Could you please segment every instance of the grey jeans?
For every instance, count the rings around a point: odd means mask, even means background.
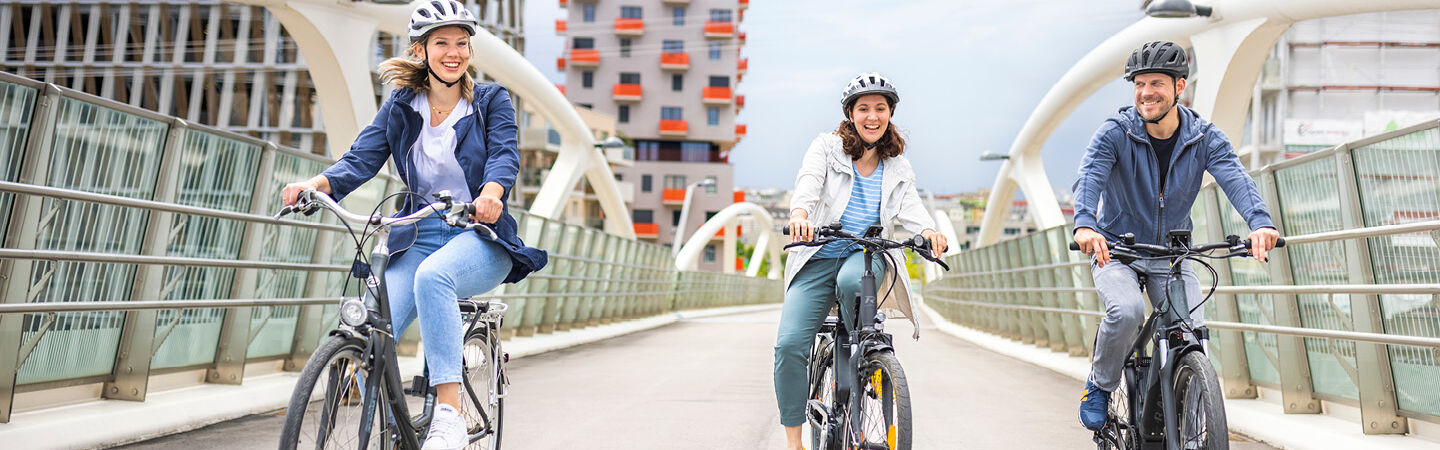
[[[1164,260],[1140,260],[1127,265],[1114,260],[1102,268],[1097,266],[1092,257],[1092,273],[1096,289],[1104,305],[1106,314],[1099,326],[1089,380],[1104,391],[1113,392],[1119,385],[1123,363],[1143,324],[1147,314],[1139,283],[1140,274],[1146,275],[1145,291],[1153,306],[1165,301],[1169,278],[1169,262]],[[1186,284],[1186,309],[1194,309],[1191,318],[1195,326],[1203,325],[1204,310],[1196,307],[1202,300],[1198,278],[1190,261],[1183,261],[1180,272]]]

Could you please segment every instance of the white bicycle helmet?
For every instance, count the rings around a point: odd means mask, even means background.
[[[843,110],[847,116],[851,104],[861,96],[872,94],[884,95],[889,100],[892,110],[898,103],[899,98],[897,89],[886,78],[877,72],[867,72],[859,75],[852,79],[842,91],[841,96],[841,102]]]
[[[446,26],[459,26],[473,37],[477,32],[479,22],[462,2],[455,0],[432,0],[417,7],[411,16],[408,29],[408,34],[412,42],[418,42],[432,30]]]

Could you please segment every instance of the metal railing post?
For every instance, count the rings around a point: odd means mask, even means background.
[[[541,307],[541,315],[538,325],[537,333],[553,333],[557,328],[563,308],[563,303],[568,300],[563,296],[548,297]],[[555,244],[556,253],[560,255],[573,255],[579,229],[572,225],[561,225],[559,229],[559,236],[555,237]],[[573,261],[568,258],[555,258],[550,264],[555,265],[552,274],[563,277],[573,277]],[[553,294],[566,293],[576,281],[565,278],[559,278],[550,283],[546,292]]]
[[[1039,237],[1040,245],[1036,246],[1039,264],[1051,265],[1059,262],[1062,255],[1058,252],[1065,249],[1059,239],[1059,232],[1063,232],[1063,226],[1042,231]],[[1070,327],[1064,316],[1057,313],[1046,313],[1050,339],[1050,350],[1060,352],[1068,352],[1070,343],[1068,338]],[[1058,287],[1057,272],[1053,269],[1037,272],[1041,287],[1052,288]],[[1060,301],[1064,293],[1042,293],[1042,305],[1057,308],[1063,307]]]
[[[300,307],[292,340],[291,350],[283,365],[283,371],[298,371],[302,369],[311,354],[319,344],[322,336],[330,327],[322,322],[325,305],[309,305]],[[311,262],[317,264],[329,264],[333,258],[336,231],[317,231],[316,239]],[[330,280],[331,276],[338,276],[344,279],[350,276],[349,271],[337,274],[311,273],[307,278],[307,282],[303,295],[306,299],[325,296],[328,290],[332,288]],[[322,219],[327,222],[337,221],[331,214]]]
[[[1303,338],[1296,336],[1277,336],[1278,363],[1284,411],[1288,414],[1313,414],[1322,412],[1320,402],[1315,398],[1308,356]],[[1302,327],[1297,298],[1295,294],[1272,294],[1272,307],[1276,325],[1291,327]],[[1269,254],[1268,268],[1272,284],[1294,285],[1293,269],[1288,256],[1288,248]],[[1259,182],[1264,198],[1270,203],[1280,205],[1275,172],[1268,171],[1260,174]],[[1272,215],[1272,221],[1279,230],[1284,230],[1283,214]]]
[[[51,146],[54,136],[54,122],[61,98],[58,89],[52,85],[46,85],[37,93],[30,133],[27,137],[26,150],[18,171],[17,182],[44,185],[48,180]],[[0,342],[12,343],[0,346],[0,423],[9,423],[12,409],[19,366],[19,352],[24,314],[0,314]],[[24,249],[36,249],[43,197],[31,195],[15,195],[4,242],[5,248]],[[22,303],[26,301],[30,287],[33,260],[3,259],[0,263],[0,295],[0,303]]]
[[[1243,333],[1235,330],[1220,330],[1215,332],[1219,344],[1210,346],[1219,350],[1220,368],[1220,377],[1223,382],[1225,398],[1255,399],[1258,392],[1252,381],[1243,338]],[[1225,232],[1222,225],[1224,216],[1220,210],[1216,189],[1203,189],[1199,200],[1210,226],[1206,227],[1206,235],[1201,238],[1206,242],[1219,242],[1225,238]],[[1215,293],[1212,301],[1215,305],[1216,316],[1213,320],[1229,322],[1240,322],[1236,295]],[[1234,282],[1228,258],[1210,262],[1215,266],[1219,286],[1230,286]],[[1280,214],[1276,197],[1272,196],[1268,199],[1275,214]]]
[[[156,326],[158,311],[153,310],[126,311],[111,379],[104,385],[102,398],[137,401],[145,401],[155,344]],[[169,124],[168,136],[160,160],[153,200],[173,204],[177,197],[181,147],[186,129],[183,120],[173,119]],[[167,256],[170,242],[174,213],[150,210],[141,254],[153,256]],[[160,300],[164,289],[166,267],[161,265],[143,265],[137,267],[129,300]]]
[[[214,362],[207,370],[205,381],[209,383],[228,384],[240,384],[243,379],[252,321],[252,307],[227,308],[222,325]],[[249,212],[253,214],[264,214],[272,193],[271,178],[277,151],[272,143],[263,146]],[[247,223],[241,240],[239,261],[258,261],[264,250],[265,225],[258,223]],[[256,297],[259,269],[243,268],[236,270],[229,298],[248,299]]]
[[[1408,429],[1408,419],[1399,416],[1388,345],[1356,342],[1355,366],[1357,370],[1362,426],[1365,434],[1405,434]],[[1341,219],[1345,230],[1364,227],[1364,214],[1353,157],[1353,149],[1347,144],[1341,146],[1335,154],[1340,192]],[[1357,332],[1384,333],[1383,317],[1378,294],[1349,295],[1353,330]],[[1373,284],[1375,279],[1368,239],[1344,239],[1349,282],[1353,284]]]

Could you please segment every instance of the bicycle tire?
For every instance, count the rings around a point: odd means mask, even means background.
[[[465,421],[467,432],[472,436],[484,430],[485,424],[481,423],[477,409],[482,407],[494,431],[464,447],[471,450],[496,450],[500,449],[503,427],[504,398],[499,397],[502,380],[500,366],[492,370],[490,362],[495,348],[492,344],[492,339],[495,335],[487,329],[478,329],[467,335],[462,348],[462,359],[464,378],[460,412]],[[497,337],[493,342],[499,342]]]
[[[322,342],[308,360],[292,393],[287,409],[279,445],[280,449],[312,448],[337,449],[360,448],[359,431],[361,422],[368,413],[372,419],[368,446],[374,448],[393,448],[392,433],[386,432],[389,407],[382,401],[376,401],[367,406],[364,401],[366,382],[372,374],[364,363],[365,344],[363,340],[339,336],[330,336]],[[383,385],[373,399],[383,399]],[[319,389],[321,398],[311,398]]]
[[[1182,447],[1209,450],[1228,450],[1228,426],[1225,413],[1223,399],[1213,365],[1204,353],[1196,351],[1185,354],[1176,366],[1172,381],[1174,385],[1174,398],[1177,403],[1175,410],[1178,415],[1176,422]]]
[[[829,338],[822,336],[817,338],[816,351],[812,358],[809,374],[810,382],[809,390],[810,394],[808,398],[829,406],[834,406],[835,382],[833,360],[833,347]],[[825,423],[819,427],[811,426],[811,448],[818,450],[824,450],[839,447],[835,436],[830,436],[827,442],[822,442]],[[810,408],[807,404],[806,411],[807,419],[806,423],[809,424]]]
[[[910,450],[912,446],[912,419],[911,402],[907,379],[898,360],[891,350],[880,350],[866,355],[861,364],[858,396],[862,395],[860,416],[864,419],[859,435],[860,441],[854,447],[867,449]]]
[[[1123,373],[1124,377],[1118,387],[1111,394],[1108,409],[1108,416],[1105,428],[1100,431],[1102,437],[1097,443],[1098,450],[1134,450],[1139,448],[1136,434],[1137,424],[1131,413],[1133,405],[1129,393],[1129,384],[1131,377],[1135,375],[1132,370],[1127,368]]]

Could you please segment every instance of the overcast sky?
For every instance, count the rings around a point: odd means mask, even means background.
[[[753,0],[739,28],[748,34],[742,55],[749,58],[749,70],[736,90],[748,100],[736,122],[748,125],[747,135],[731,154],[736,186],[790,188],[804,152],[817,133],[832,131],[841,119],[838,94],[851,77],[863,71],[880,71],[898,87],[901,97],[893,121],[908,138],[907,156],[916,168],[919,187],[938,193],[956,193],[991,187],[1000,163],[977,161],[984,150],[1005,153],[1040,99],[1066,70],[1097,44],[1142,17],[1138,0],[953,0],[937,1]],[[1044,149],[1046,170],[1054,187],[1068,190],[1087,141],[1104,118],[1130,102],[1130,88],[1118,78],[1081,105],[1053,134]],[[558,83],[564,79],[554,66],[564,40],[554,34],[554,20],[563,16],[555,0],[526,1],[527,58]]]

